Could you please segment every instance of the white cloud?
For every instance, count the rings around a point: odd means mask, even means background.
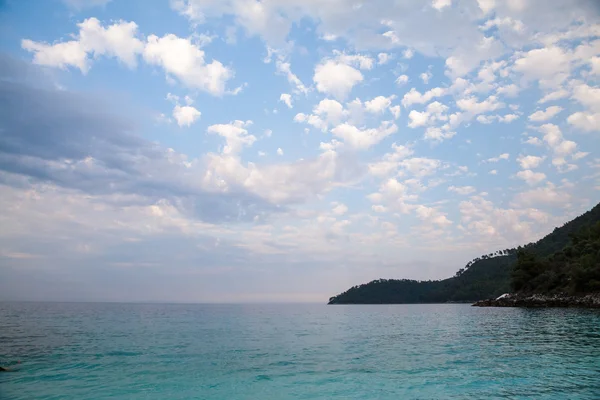
[[[544,161],[545,157],[535,156],[530,155],[526,156],[520,156],[516,159],[522,169],[532,169],[536,168]]]
[[[358,54],[348,54],[344,52],[341,52],[337,50],[333,50],[335,57],[336,55],[336,60],[344,64],[354,66],[359,68],[363,70],[368,70],[372,69],[374,65],[374,61],[371,57]]]
[[[493,175],[497,175],[498,171],[494,169],[495,170],[491,170],[490,169],[489,174]]]
[[[345,110],[342,104],[335,100],[329,99],[323,99],[312,110],[313,114],[298,113],[294,118],[294,122],[304,122],[324,132],[327,131],[328,127],[337,125],[351,113],[347,110]]]
[[[179,96],[173,94],[169,92],[168,94],[167,92],[166,99],[169,101],[174,102],[172,103],[177,104],[178,103],[180,99]]]
[[[407,186],[394,178],[389,178],[380,185],[378,192],[370,194],[366,197],[372,202],[377,203],[384,203],[391,209],[404,213],[408,213],[413,207],[406,204],[407,201],[412,201],[416,199],[416,195],[409,195]]]
[[[131,22],[119,21],[107,27],[103,27],[97,18],[89,18],[78,24],[79,33],[74,40],[52,44],[36,42],[26,39],[22,40],[21,44],[22,48],[34,54],[33,62],[37,64],[64,69],[68,67],[76,67],[86,74],[91,65],[91,56],[97,58],[101,56],[114,57],[131,68],[135,68],[137,63],[137,56],[142,52],[144,45],[142,41],[137,38],[137,23]]]
[[[474,116],[480,114],[485,113],[499,109],[504,107],[503,103],[499,102],[496,96],[489,96],[487,99],[480,102],[478,102],[476,97],[470,97],[461,99],[456,102],[457,107],[462,110]]]
[[[545,111],[541,110],[539,110],[531,114],[528,118],[530,121],[539,122],[546,121],[553,118],[555,116],[563,110],[563,108],[559,106],[549,106],[551,107],[547,107]]]
[[[571,200],[571,196],[566,192],[555,189],[557,188],[552,184],[548,182],[546,186],[523,192],[516,195],[513,202],[516,206],[525,207],[539,207],[542,205],[567,206]]]
[[[394,143],[392,147],[393,152],[387,153],[382,157],[380,161],[373,163],[369,164],[369,173],[375,176],[385,176],[397,170],[400,166],[400,161],[408,157],[415,152],[409,147],[401,145]]]
[[[489,162],[493,162],[492,163],[498,162],[501,160],[507,160],[511,157],[510,156],[508,153],[505,153],[501,154],[497,157],[490,158],[485,161]]]
[[[423,137],[425,140],[429,140],[433,141],[438,142],[449,139],[455,136],[456,132],[452,131],[448,131],[438,127],[428,127],[425,132]]]
[[[547,94],[538,101],[538,103],[543,104],[547,102],[554,101],[567,97],[570,93],[566,90],[562,89],[558,89]]]
[[[430,79],[431,79],[433,75],[432,74],[430,71],[428,71],[421,73],[419,76],[421,80],[422,80],[424,84],[428,84]]]
[[[341,124],[330,130],[332,134],[344,140],[344,143],[353,148],[365,150],[378,143],[386,137],[396,132],[397,132],[397,126],[390,121],[385,121],[377,128],[361,129],[347,123]]]
[[[408,48],[404,50],[402,54],[404,59],[411,59],[414,55],[414,51],[412,49]]]
[[[278,148],[277,151],[276,151],[279,156],[282,156],[284,153],[282,149],[280,148]]]
[[[476,190],[473,186],[450,186],[449,188],[448,186],[448,191],[454,192],[461,195],[468,195],[473,193],[477,191]]]
[[[405,84],[408,83],[409,79],[410,78],[406,75],[405,74],[401,75],[395,80],[396,84],[400,86]]]
[[[280,97],[279,101],[283,102],[288,108],[292,108],[293,107],[292,103],[292,99],[290,94],[284,93],[280,95]]]
[[[473,39],[469,41],[469,46],[460,45],[455,48],[451,56],[447,58],[445,63],[446,69],[446,75],[452,78],[462,77],[468,74],[474,69],[479,66],[482,61],[487,60],[493,60],[502,55],[504,51],[502,43],[492,36],[478,36],[479,40],[475,42]]]
[[[429,223],[442,227],[446,227],[452,225],[452,221],[447,218],[445,214],[434,208],[422,205],[418,205],[415,209],[415,212],[418,218]]]
[[[401,107],[398,105],[390,107],[389,108],[390,112],[392,113],[395,119],[397,119],[400,117],[401,113]]]
[[[545,124],[540,127],[540,131],[544,134],[543,140],[557,153],[560,155],[564,155],[568,154],[574,150],[576,145],[570,141],[565,141],[561,132],[558,126],[551,124]]]
[[[600,87],[592,87],[584,83],[580,83],[575,86],[574,85],[572,98],[591,111],[600,112]]]
[[[476,76],[483,82],[479,85],[487,90],[492,83],[496,81],[497,76],[495,75],[504,71],[502,68],[506,65],[506,61],[500,61],[496,62],[487,62],[483,65],[481,67]],[[497,89],[501,91],[514,91],[516,88],[505,86]]]
[[[207,130],[210,133],[218,134],[224,138],[226,142],[222,152],[226,155],[235,155],[239,153],[244,146],[251,146],[256,141],[256,137],[248,133],[247,129],[252,123],[252,121],[243,121],[237,120],[227,124],[217,124],[209,126]]]
[[[429,114],[426,112],[419,112],[415,110],[412,110],[409,114],[409,118],[410,122],[408,123],[408,127],[413,128],[415,128],[427,125],[429,122]]]
[[[324,63],[319,64],[315,69],[315,73],[313,79],[319,92],[330,94],[338,99],[343,100],[347,97],[350,92],[355,85],[363,81],[363,76],[360,71],[344,63],[329,60]]]
[[[589,155],[591,153],[587,152],[581,152],[582,151],[575,153],[572,157],[574,160],[578,160],[583,158]]]
[[[512,98],[517,97],[519,92],[520,92],[521,88],[515,84],[510,84],[508,85],[502,86],[497,88],[495,92],[499,95],[502,95],[506,97]]]
[[[498,120],[503,123],[510,123],[518,119],[519,117],[519,115],[515,114],[507,114],[503,116],[498,116]]]
[[[338,102],[334,100],[330,99],[321,100],[314,108],[313,112],[320,116],[325,116],[326,120],[334,122],[340,121],[347,113],[343,106]]]
[[[233,77],[233,72],[218,61],[214,60],[208,64],[204,60],[205,54],[203,50],[189,39],[177,37],[173,34],[167,34],[162,37],[154,35],[148,36],[143,55],[147,63],[162,67],[168,75],[176,77],[184,84],[192,88],[203,90],[214,95],[222,95],[225,91],[226,82]]]
[[[584,112],[575,112],[567,118],[568,123],[583,131],[589,132],[594,131],[600,131],[600,113],[593,114]]]
[[[476,121],[481,123],[484,124],[489,124],[493,123],[496,118],[494,117],[496,116],[479,115],[476,119]]]
[[[567,172],[578,168],[574,165],[566,163],[565,157],[570,156],[575,153],[577,146],[575,142],[564,139],[559,127],[553,124],[544,124],[538,130],[544,134],[543,139],[547,146],[554,152],[554,157],[551,163],[561,172]]]
[[[520,115],[516,114],[505,114],[504,116],[498,115],[480,115],[475,119],[479,122],[483,124],[490,124],[496,121],[504,123],[510,123],[518,119]]]
[[[387,208],[381,205],[372,205],[371,208],[374,212],[381,213],[383,213],[387,211]]]
[[[409,121],[408,125],[410,128],[414,128],[431,124],[435,123],[437,121],[447,121],[448,119],[447,115],[445,114],[449,107],[437,101],[431,103],[427,106],[425,111],[420,112],[413,110],[408,115],[410,121]],[[446,132],[450,130],[450,126],[446,124],[441,128]]]
[[[591,70],[590,69],[591,74],[596,75],[600,75],[600,57],[598,56],[594,57],[593,56],[590,60],[590,64]]]
[[[443,88],[438,87],[430,90],[422,94],[413,87],[409,92],[405,93],[401,102],[404,107],[407,108],[413,104],[424,104],[435,98],[444,96],[447,94],[447,90]]]
[[[524,143],[530,144],[535,146],[539,146],[543,145],[543,143],[539,138],[535,137],[528,137],[528,138]]]
[[[348,207],[345,204],[341,203],[335,203],[335,205],[332,211],[333,214],[339,216],[343,215],[348,211]]]
[[[415,157],[413,158],[405,159],[399,162],[400,167],[404,168],[406,171],[419,178],[431,175],[435,173],[442,165],[440,160],[422,157]]]
[[[25,39],[21,44],[23,49],[34,53],[34,57],[33,61],[35,64],[60,68],[65,69],[70,66],[76,67],[80,69],[82,73],[87,73],[89,66],[88,54],[78,41],[73,41],[58,43],[51,45],[44,43],[40,43]]]
[[[555,152],[559,155],[563,156],[564,155],[568,155],[573,154],[577,146],[575,142],[567,140],[562,140],[558,145],[554,147]]]
[[[572,114],[567,118],[568,123],[583,131],[599,131],[600,127],[599,123],[600,119],[600,88],[590,86],[584,83],[578,83],[574,85],[572,98],[578,102],[588,110],[584,111],[580,111]]]
[[[559,47],[552,46],[541,48],[519,53],[520,58],[517,59],[514,64],[514,70],[523,74],[526,79],[540,81],[540,86],[554,88],[561,84],[568,76],[570,72],[570,59],[568,54],[564,50]]]
[[[371,113],[378,114],[382,113],[391,106],[391,102],[397,97],[394,94],[388,97],[378,96],[369,101],[365,101],[365,110]]]
[[[293,88],[294,93],[302,94],[306,95],[309,91],[309,90],[297,76],[291,70],[291,64],[285,60],[285,56],[282,54],[278,54],[278,57],[275,63],[277,74],[285,75],[288,81]]]
[[[379,53],[378,56],[378,64],[381,65],[386,64],[391,58],[390,54],[386,53]]]
[[[523,33],[526,28],[522,21],[518,20],[508,17],[502,18],[496,18],[487,20],[482,28],[485,32],[493,27],[503,28],[507,28],[517,33]]]
[[[483,13],[483,14],[487,14],[491,12],[496,6],[496,0],[477,0],[479,7]]]
[[[489,239],[497,246],[498,239],[508,243],[515,241],[519,242],[528,241],[533,233],[532,227],[532,222],[541,223],[548,221],[548,215],[542,211],[532,208],[528,208],[515,204],[511,204],[514,208],[500,208],[495,206],[491,201],[486,199],[482,196],[472,196],[469,200],[463,201],[459,204],[461,216],[461,221],[465,234],[472,236],[472,238]]]
[[[518,172],[516,175],[519,178],[523,180],[529,185],[534,185],[538,184],[546,179],[546,175],[544,173],[538,172],[534,172],[528,169],[527,170],[523,170]]]
[[[195,108],[191,106],[184,106],[176,105],[173,110],[173,116],[180,127],[187,126],[187,127],[191,126],[194,122],[200,118],[201,112]]]
[[[443,10],[444,8],[449,7],[452,5],[452,0],[432,0],[432,7],[439,11]]]

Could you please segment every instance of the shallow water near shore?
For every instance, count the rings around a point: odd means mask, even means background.
[[[457,399],[474,398],[600,399],[600,310],[558,309],[480,308],[463,304],[354,306],[297,305],[193,305],[54,303],[0,303],[0,364],[21,359],[18,373],[0,373],[0,399],[332,399]]]

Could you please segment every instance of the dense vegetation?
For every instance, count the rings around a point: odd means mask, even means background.
[[[469,266],[462,269],[453,277],[444,280],[428,281],[381,279],[357,286],[351,288],[345,292],[329,299],[329,304],[377,304],[467,302],[502,294],[510,291],[510,278],[511,266],[516,259],[515,254],[492,257],[482,257],[473,262]]]
[[[330,304],[373,304],[467,302],[496,297],[511,290],[528,293],[555,293],[560,292],[577,293],[600,292],[600,204],[588,212],[558,228],[538,242],[528,244],[522,247],[497,251],[477,258],[458,271],[454,277],[437,281],[426,281],[381,279],[353,287],[341,294],[328,299]]]
[[[512,273],[512,286],[515,291],[527,293],[565,293],[572,294],[596,292],[600,292],[600,222],[597,223],[570,236],[570,243],[561,250],[548,257],[539,257],[526,249],[519,250],[517,262]]]

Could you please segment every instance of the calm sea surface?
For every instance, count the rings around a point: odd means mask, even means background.
[[[56,303],[0,303],[0,365],[22,360],[19,372],[0,374],[0,399],[278,399],[526,399],[600,399],[600,312],[592,310],[538,310],[477,308],[461,305],[328,306],[322,305],[172,305]]]

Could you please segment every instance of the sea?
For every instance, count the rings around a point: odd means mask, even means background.
[[[51,399],[205,399],[226,400],[344,399],[600,399],[600,310],[557,309],[479,308],[463,304],[417,305],[374,305],[266,304],[256,305],[69,303],[0,303],[0,365],[13,367],[16,372],[0,373],[0,399],[14,400]]]

